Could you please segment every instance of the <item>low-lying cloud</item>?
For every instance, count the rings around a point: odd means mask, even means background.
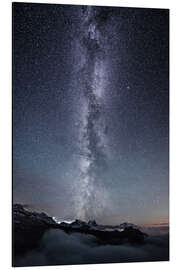
[[[45,233],[38,249],[32,251],[27,253],[23,256],[19,256],[15,258],[15,266],[51,265],[82,264],[111,263],[130,262],[151,261],[169,260],[169,235],[167,234],[162,235],[158,236],[149,236],[146,241],[144,245],[134,245],[126,244],[114,246],[112,245],[97,246],[94,236],[79,233],[67,234],[60,230],[52,229]]]

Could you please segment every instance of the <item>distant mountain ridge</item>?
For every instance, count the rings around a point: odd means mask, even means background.
[[[131,227],[135,229],[140,229],[140,226],[134,225],[136,224],[126,222],[122,223],[119,225],[103,225],[97,224],[95,220],[89,220],[88,222],[82,221],[78,219],[75,220],[71,222],[67,222],[65,221],[59,222],[60,227],[66,227],[79,228],[88,227],[92,229],[105,230],[120,230],[122,231],[123,229]]]
[[[76,229],[83,228],[87,228],[99,230],[116,230],[120,229],[122,231],[123,229],[131,227],[135,229],[139,229],[142,228],[132,223],[125,222],[120,224],[121,225],[103,225],[97,224],[95,220],[90,220],[87,222],[77,219],[71,222],[61,221],[62,222],[57,222],[53,217],[49,217],[46,213],[32,212],[25,209],[26,207],[21,204],[14,204],[13,207],[13,213],[14,223],[19,223],[21,219],[22,222],[24,217],[26,217],[26,221],[30,221],[30,219],[33,225],[33,221],[40,225],[47,225],[47,226],[51,225],[53,226],[63,228],[61,227],[70,228],[78,228]]]
[[[33,248],[37,246],[41,239],[45,231],[52,229],[59,229],[69,234],[75,232],[93,235],[95,239],[96,244],[101,245],[109,244],[114,245],[121,244],[125,242],[140,244],[144,243],[144,239],[147,235],[140,230],[136,225],[129,223],[123,223],[119,225],[114,226],[108,225],[98,225],[95,220],[91,220],[87,222],[76,219],[76,220],[70,223],[64,222],[59,223],[55,222],[53,218],[44,213],[31,212],[27,210],[20,204],[13,204],[13,239],[14,249],[16,253],[21,253]]]

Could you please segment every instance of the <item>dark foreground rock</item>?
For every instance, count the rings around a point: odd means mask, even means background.
[[[91,235],[95,236],[95,241],[97,245],[119,245],[127,242],[134,244],[141,244],[144,242],[144,238],[148,236],[136,227],[133,227],[133,224],[124,223],[117,226],[111,226],[99,225],[94,221],[85,222],[80,220],[76,220],[69,224],[65,222],[57,223],[50,217],[44,213],[30,212],[23,207],[23,206],[19,204],[15,204],[13,207],[13,252],[15,256],[23,254],[30,250],[38,248],[40,243],[43,236],[46,231],[53,228],[62,230],[69,234],[77,232]]]

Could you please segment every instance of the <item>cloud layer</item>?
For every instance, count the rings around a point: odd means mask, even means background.
[[[60,230],[51,230],[45,233],[43,238],[38,249],[28,253],[24,256],[15,258],[15,266],[51,265],[76,264],[116,263],[126,262],[161,261],[169,260],[169,238],[168,234],[163,235],[159,236],[149,236],[144,245],[137,246],[127,244],[115,246],[108,245],[102,246],[98,246],[95,242],[95,237],[78,233],[69,234],[69,235]]]

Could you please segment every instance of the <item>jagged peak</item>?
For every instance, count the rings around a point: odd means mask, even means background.
[[[89,220],[88,223],[88,225],[95,226],[97,226],[97,224],[95,220]]]

